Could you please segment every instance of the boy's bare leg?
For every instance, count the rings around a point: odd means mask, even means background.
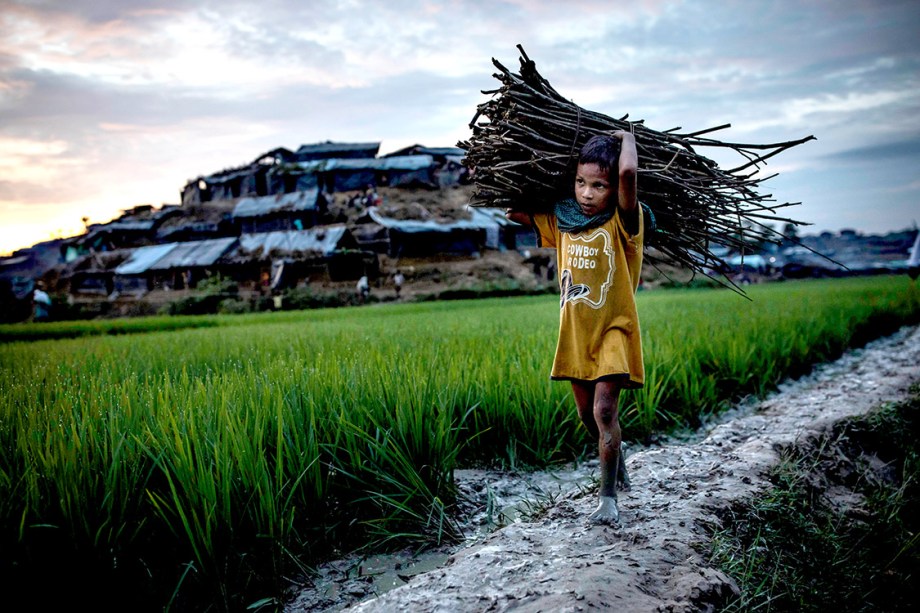
[[[621,432],[618,420],[618,401],[620,389],[618,382],[612,381],[587,382],[583,381],[572,381],[573,393],[580,417],[591,435],[598,440],[600,460],[600,499],[598,509],[589,517],[594,522],[611,524],[618,523],[617,489],[629,489],[630,484],[621,450]]]
[[[579,416],[586,429],[593,440],[599,440],[599,432],[594,413],[594,398],[595,382],[573,380],[571,382],[573,390],[573,394],[576,404]]]
[[[600,479],[599,506],[590,517],[593,522],[613,525],[619,522],[619,513],[617,503],[617,478],[620,471],[620,452],[622,436],[618,418],[618,401],[621,387],[617,381],[600,381],[595,384],[594,405],[594,413],[599,432]]]

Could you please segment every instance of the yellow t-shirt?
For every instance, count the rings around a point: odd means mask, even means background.
[[[635,300],[642,262],[643,238],[642,215],[638,214],[639,228],[637,235],[630,235],[624,226],[617,211],[612,218],[603,225],[578,233],[569,234],[558,230],[556,216],[550,213],[534,214],[534,224],[542,246],[556,248],[560,288],[560,325],[558,342],[551,375],[553,379],[575,379],[591,381],[610,375],[628,375],[627,387],[640,387],[645,382],[639,323]]]

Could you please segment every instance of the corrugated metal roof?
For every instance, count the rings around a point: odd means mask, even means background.
[[[251,197],[241,198],[236,205],[233,212],[233,218],[246,217],[256,217],[276,212],[312,210],[316,208],[316,201],[318,194],[317,188],[307,190],[261,197]]]
[[[329,255],[334,251],[347,230],[344,225],[340,224],[305,230],[280,231],[260,233],[244,234],[240,236],[238,249],[236,255],[244,256],[250,254],[259,252],[266,254],[276,251],[280,253],[313,252]]]
[[[152,266],[174,249],[179,243],[169,243],[167,244],[155,245],[137,248],[131,254],[128,259],[115,269],[115,273],[124,275],[139,274],[147,271]]]
[[[233,246],[237,239],[233,237],[172,243],[176,247],[150,266],[148,270],[166,270],[174,268],[186,268],[200,266],[208,266],[212,265]]]

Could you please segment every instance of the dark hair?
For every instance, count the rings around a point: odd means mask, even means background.
[[[601,134],[591,137],[580,150],[578,161],[579,164],[586,164],[593,163],[598,165],[601,169],[609,172],[617,169],[620,149],[620,141],[613,137]],[[612,172],[613,178],[617,176],[617,172]]]

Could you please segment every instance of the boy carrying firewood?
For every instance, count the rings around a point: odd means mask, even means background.
[[[625,388],[640,388],[645,380],[638,315],[634,296],[639,283],[643,252],[643,219],[637,197],[637,174],[638,158],[633,134],[617,130],[610,135],[593,136],[580,150],[574,184],[574,196],[555,204],[552,212],[531,214],[508,208],[507,219],[535,228],[542,246],[555,248],[560,287],[560,325],[558,342],[551,374],[553,379],[570,381],[579,416],[592,437],[598,441],[600,461],[599,506],[589,517],[595,523],[614,524],[618,522],[617,489],[629,489],[629,482],[621,449],[622,438],[618,410],[620,392]]]

